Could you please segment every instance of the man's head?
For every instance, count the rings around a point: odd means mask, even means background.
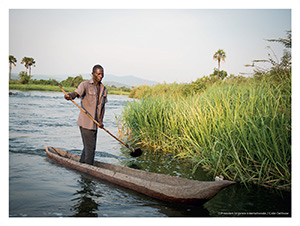
[[[100,65],[95,65],[93,68],[92,72],[93,78],[94,81],[97,82],[101,82],[104,76],[104,70],[102,66]]]

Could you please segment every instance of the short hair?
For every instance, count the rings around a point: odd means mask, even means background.
[[[100,69],[104,71],[104,68],[100,65],[98,64],[94,66],[92,70],[93,74],[96,70],[96,69]]]

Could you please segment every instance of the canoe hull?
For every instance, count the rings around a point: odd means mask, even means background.
[[[45,147],[49,159],[51,159],[60,164],[90,175],[130,189],[160,200],[176,203],[197,205],[205,203],[219,193],[222,189],[235,183],[231,181],[197,181],[165,175],[146,172],[139,170],[129,168],[96,161],[93,165],[84,164],[79,162],[79,157],[70,153],[57,148]]]

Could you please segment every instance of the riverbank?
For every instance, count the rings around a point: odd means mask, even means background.
[[[185,96],[180,90],[174,91],[166,86],[162,93],[158,94],[156,90],[161,90],[161,86],[148,88],[148,92],[144,92],[147,96],[127,105],[124,110],[122,124],[127,126],[123,131],[131,131],[130,138],[136,143],[151,147],[156,151],[164,151],[171,152],[178,157],[192,159],[196,168],[203,167],[214,176],[221,175],[230,180],[255,183],[266,186],[280,188],[289,190],[291,186],[291,84],[289,78],[279,81],[270,78],[254,79],[250,78],[244,81],[230,81],[219,82],[210,86],[204,91]]]
[[[31,84],[9,84],[9,90],[31,91],[46,91],[57,92],[61,92],[60,88],[58,86],[50,85]],[[119,95],[129,95],[130,92],[119,90],[110,87],[106,87],[108,88],[108,94]],[[75,91],[76,88],[74,87],[63,87],[66,92],[71,92]]]

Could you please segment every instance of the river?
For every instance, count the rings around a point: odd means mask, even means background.
[[[102,217],[275,217],[291,217],[291,193],[252,185],[245,186],[238,183],[223,190],[216,196],[202,206],[182,206],[157,200],[130,190],[59,165],[48,159],[43,146],[52,146],[64,149],[76,154],[80,155],[82,147],[80,132],[76,124],[79,110],[74,104],[65,100],[62,93],[33,91],[29,92],[14,91],[9,97],[9,217],[64,217],[79,216]],[[211,180],[201,168],[192,175],[193,165],[187,161],[177,160],[170,155],[145,151],[143,155],[137,158],[133,158],[129,155],[129,151],[102,130],[98,130],[96,160],[129,167],[137,168],[147,171],[161,173],[197,180]],[[105,127],[114,134],[118,133],[115,117],[120,116],[124,105],[131,100],[126,96],[109,95],[104,122]],[[80,104],[80,99],[75,101]]]

